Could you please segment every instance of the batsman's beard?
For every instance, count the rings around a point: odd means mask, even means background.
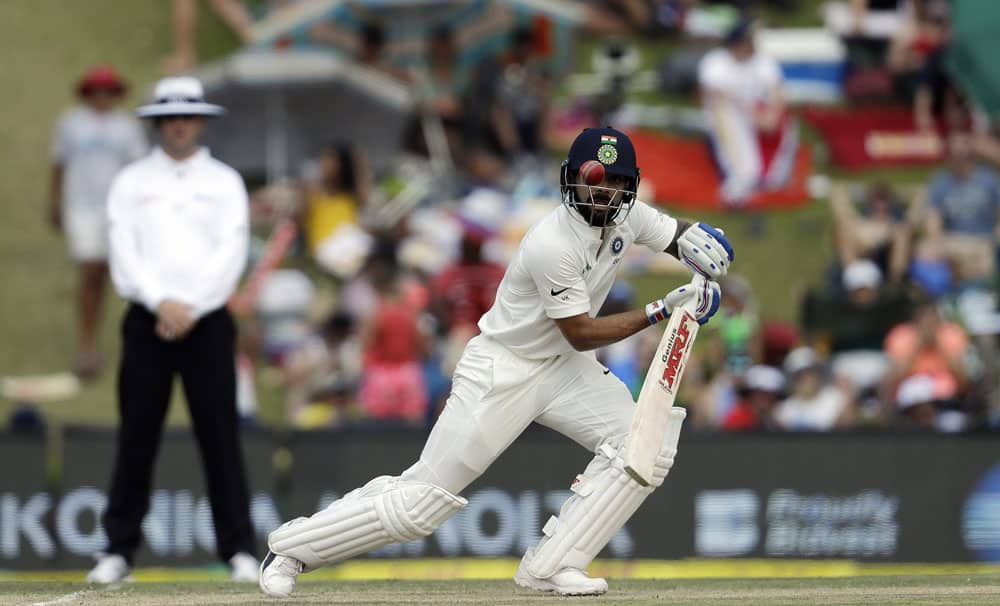
[[[625,203],[626,194],[631,192],[614,188],[579,184],[574,186],[572,193],[574,207],[587,224],[594,227],[606,227],[620,224],[627,218],[632,206],[632,202]],[[579,190],[585,188],[586,192],[585,198],[581,199]]]

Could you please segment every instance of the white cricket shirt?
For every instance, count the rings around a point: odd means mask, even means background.
[[[543,359],[574,350],[553,320],[586,313],[596,316],[608,295],[625,252],[634,242],[661,253],[672,242],[677,226],[676,220],[637,200],[624,224],[603,229],[587,225],[582,218],[573,216],[576,211],[561,204],[546,216],[525,235],[499,286],[494,304],[477,325],[483,334],[496,340],[516,354],[529,359]]]
[[[698,69],[699,85],[704,89],[718,91],[737,101],[744,109],[751,110],[760,102],[766,99],[771,90],[781,85],[782,79],[781,69],[777,61],[760,53],[756,53],[747,61],[738,62],[726,48],[718,48],[709,52],[701,59]]]
[[[148,146],[145,134],[139,122],[131,115],[123,111],[97,112],[86,106],[78,106],[64,112],[57,125],[52,144],[53,161],[63,166],[63,182],[62,201],[67,207],[75,209],[91,208],[103,210],[112,180],[121,168],[147,153]]]
[[[175,161],[157,146],[150,155],[124,168],[112,183],[108,201],[110,228],[110,269],[115,288],[122,297],[142,304],[154,313],[162,300],[171,299],[192,305],[198,317],[225,304],[232,293],[246,264],[249,238],[248,195],[241,177],[234,169],[215,159],[203,148],[182,162]]]

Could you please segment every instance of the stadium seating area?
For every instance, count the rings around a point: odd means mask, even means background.
[[[996,336],[1000,331],[996,294],[1000,146],[988,101],[950,74],[961,44],[961,5],[929,0],[866,3],[690,0],[570,2],[476,0],[468,3],[350,3],[319,1],[254,3],[238,32],[243,46],[231,56],[199,63],[191,49],[181,49],[165,67],[191,69],[206,82],[209,99],[243,99],[209,143],[251,182],[255,245],[250,274],[232,306],[241,314],[241,410],[249,423],[309,428],[399,424],[422,428],[434,420],[448,394],[451,370],[527,227],[558,200],[556,169],[570,139],[585,125],[606,121],[634,133],[644,177],[640,197],[679,215],[739,226],[731,239],[751,243],[767,269],[740,263],[724,284],[724,310],[702,335],[680,399],[692,412],[692,426],[705,431],[826,431],[870,427],[960,432],[1000,427]],[[786,112],[804,129],[789,180],[733,205],[726,196],[699,96],[698,62],[750,16],[755,18],[756,51],[780,63]],[[637,307],[681,280],[682,268],[646,251],[634,251],[602,314]],[[779,214],[818,207],[820,219],[792,225],[833,246],[802,253],[821,257],[822,272],[781,279],[783,251],[766,254]],[[650,329],[597,355],[636,393],[659,335]],[[242,133],[227,159],[226,137]],[[787,13],[808,26],[784,26]]]

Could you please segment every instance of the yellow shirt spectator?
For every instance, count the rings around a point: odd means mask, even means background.
[[[357,223],[358,205],[356,197],[352,194],[345,192],[335,192],[313,191],[308,194],[305,221],[307,243],[311,253],[315,254],[320,244],[339,229],[344,223]]]

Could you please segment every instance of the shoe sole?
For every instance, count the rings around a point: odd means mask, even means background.
[[[527,581],[521,578],[515,577],[515,584],[522,588],[544,593],[551,593],[564,596],[596,596],[605,594],[607,590],[599,591],[589,591],[585,590],[575,591],[567,591],[561,590],[551,583],[540,581],[534,579]]]
[[[93,580],[88,577],[85,582],[90,585],[97,586],[108,587],[112,587],[118,585],[129,583],[135,583],[136,581],[135,577],[131,573],[121,579],[105,583]]]

